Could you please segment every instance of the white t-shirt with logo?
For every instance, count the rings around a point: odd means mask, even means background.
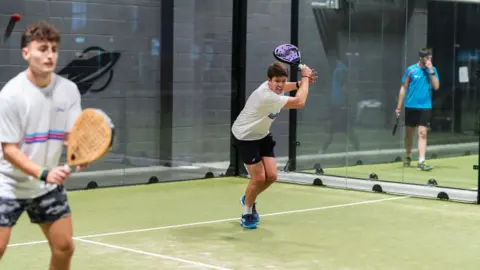
[[[9,81],[0,92],[0,142],[11,143],[19,143],[19,149],[38,165],[51,169],[59,165],[65,134],[70,131],[75,121],[81,112],[81,99],[79,91],[75,83],[54,73],[51,82],[46,88],[39,88],[27,79],[25,70]],[[5,160],[3,153],[0,148],[0,197],[22,199],[29,199],[38,197],[56,188],[55,184],[48,184],[28,175]]]
[[[237,139],[246,141],[259,140],[265,137],[269,134],[271,125],[287,102],[289,97],[284,95],[283,93],[278,94],[268,88],[268,80],[259,86],[249,97],[243,109],[235,121],[232,127],[232,133]]]

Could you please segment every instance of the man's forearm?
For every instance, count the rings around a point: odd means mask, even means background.
[[[38,179],[39,174],[44,170],[39,165],[34,162],[15,145],[11,144],[2,144],[3,152],[6,160],[16,167],[21,170],[25,173]]]
[[[286,82],[283,91],[286,92],[293,91],[298,89],[297,84],[297,82]]]
[[[439,87],[439,81],[437,79],[435,75],[431,75],[431,78],[432,86],[436,91]]]
[[[399,93],[399,97],[397,105],[397,109],[401,109],[403,107],[403,103],[405,96],[405,87],[403,86],[401,86]]]
[[[309,78],[307,77],[302,77],[301,85],[296,94],[296,98],[297,96],[301,101],[301,103],[305,104],[308,95],[309,85]]]

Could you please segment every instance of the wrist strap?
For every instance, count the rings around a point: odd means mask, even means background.
[[[46,181],[49,171],[49,170],[45,168],[43,169],[42,169],[37,178],[42,181],[46,182]]]

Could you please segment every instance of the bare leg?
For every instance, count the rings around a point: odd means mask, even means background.
[[[423,163],[424,162],[426,157],[427,139],[427,128],[424,126],[419,126],[418,131],[418,143],[419,159],[419,163]]]
[[[404,140],[405,144],[406,155],[409,157],[411,157],[411,154],[413,142],[413,136],[415,129],[414,127],[406,127],[405,142]]]
[[[259,194],[264,191],[272,184],[277,180],[277,176],[278,176],[277,170],[276,161],[274,157],[263,157],[262,160],[264,166],[266,179],[265,177],[265,182],[260,191]]]
[[[245,194],[245,203],[246,207],[251,208],[257,197],[260,192],[261,192],[266,180],[264,164],[260,160],[260,162],[251,165],[247,165],[247,168],[251,176],[249,183],[247,186]]]
[[[326,152],[328,148],[332,142],[333,141],[334,133],[331,131],[328,138],[325,142],[322,149],[322,153],[326,153]]]
[[[10,227],[0,227],[0,261],[6,251],[11,234],[12,228]]]
[[[48,240],[52,255],[51,256],[50,266],[49,270],[69,270],[70,268],[71,260],[74,252],[73,233],[72,218],[68,216],[59,219],[53,222],[48,223],[40,224],[42,230]]]

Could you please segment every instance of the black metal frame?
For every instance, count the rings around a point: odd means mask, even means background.
[[[288,160],[284,168],[284,171],[295,171],[297,166],[296,160],[297,156],[297,148],[300,144],[297,140],[297,109],[289,109],[289,123],[288,156]],[[291,23],[290,27],[291,39],[290,43],[298,47],[299,31],[299,0],[291,0]],[[298,81],[298,75],[297,70],[292,70],[290,73],[290,81]],[[290,96],[294,97],[296,95],[296,91],[289,92]]]
[[[478,125],[478,142],[479,146],[478,155],[478,160],[477,165],[474,165],[473,169],[478,171],[477,188],[477,204],[480,204],[480,168],[479,170],[480,162],[480,116],[479,114]]]
[[[172,135],[173,131],[172,127],[173,123],[173,77],[174,55],[174,0],[161,0],[161,33],[160,60],[160,72],[161,76],[160,87],[160,92],[161,96],[160,101],[160,159],[164,164],[166,166],[172,166]]]
[[[243,0],[234,0],[233,3],[232,26],[232,42],[231,75],[231,121],[230,125],[231,127],[243,108],[246,101],[246,57],[247,35],[247,1]],[[239,152],[235,145],[235,137],[231,133],[230,160],[230,164],[225,175],[232,176],[247,175],[247,171],[244,165]]]

